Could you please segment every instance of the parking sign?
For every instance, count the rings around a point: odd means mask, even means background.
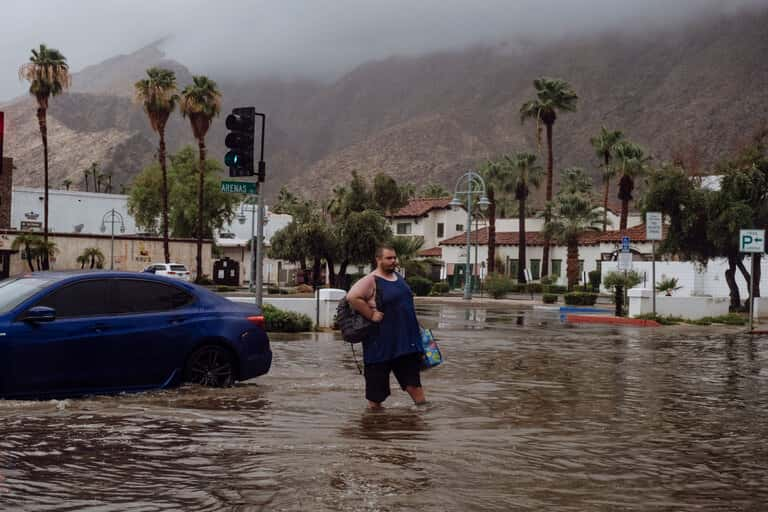
[[[626,252],[624,253],[630,252],[630,238],[627,236],[623,236],[622,239],[622,252]]]
[[[740,234],[739,238],[740,242],[739,252],[750,253],[760,253],[764,252],[765,244],[765,230],[740,230]]]

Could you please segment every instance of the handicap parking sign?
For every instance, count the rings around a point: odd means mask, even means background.
[[[630,238],[627,236],[623,236],[622,239],[622,252],[630,252]]]

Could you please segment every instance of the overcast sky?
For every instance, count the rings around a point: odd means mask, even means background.
[[[366,60],[397,54],[413,55],[440,49],[456,49],[479,43],[492,44],[521,38],[554,37],[628,27],[641,30],[663,24],[672,24],[710,11],[727,12],[754,5],[768,6],[768,0],[216,0],[2,0],[0,43],[0,102],[25,92],[27,87],[18,80],[18,67],[29,58],[30,49],[41,43],[62,50],[74,72],[120,53],[129,53],[161,37],[172,36],[165,47],[168,56],[180,61],[195,73],[207,72],[215,77],[228,74],[245,64],[266,74],[278,73],[286,77],[304,76],[330,79]]]

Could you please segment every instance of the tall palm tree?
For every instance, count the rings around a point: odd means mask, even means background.
[[[579,256],[578,246],[579,236],[589,230],[599,230],[600,214],[594,210],[590,194],[581,186],[570,187],[566,190],[561,190],[552,205],[552,220],[545,225],[544,230],[552,239],[567,246],[567,268],[566,273],[569,288],[573,288],[578,282],[579,276],[578,262]],[[585,183],[585,181],[573,176],[573,183]]]
[[[165,130],[167,122],[179,99],[177,92],[175,73],[170,70],[154,67],[146,71],[148,78],[137,81],[134,85],[137,101],[141,102],[150,122],[151,128],[159,135],[158,160],[161,168],[162,180],[161,185],[162,207],[162,226],[165,263],[170,263],[169,237],[168,232],[169,227],[168,216],[169,209],[168,202],[168,191],[166,157]]]
[[[490,204],[488,208],[488,253],[487,268],[489,274],[495,272],[496,246],[495,242],[496,234],[496,221],[497,214],[503,218],[507,216],[513,192],[512,173],[509,167],[509,161],[503,157],[497,160],[490,160],[481,165],[479,171],[485,182],[487,195]]]
[[[421,188],[419,192],[419,196],[425,198],[442,198],[450,196],[450,194],[441,184],[432,182],[427,184]]]
[[[36,98],[38,106],[37,115],[43,145],[44,159],[44,218],[43,239],[46,245],[48,241],[49,199],[49,165],[48,161],[47,112],[50,97],[59,95],[72,83],[68,65],[64,56],[59,50],[40,44],[39,49],[32,49],[30,60],[19,68],[19,79],[26,80],[30,83],[29,93]],[[47,270],[49,266],[48,252],[43,257],[43,269]]]
[[[518,271],[517,280],[522,283],[526,281],[524,270],[526,269],[527,253],[526,226],[527,207],[526,204],[530,191],[530,184],[538,188],[543,172],[542,168],[536,162],[536,155],[528,152],[519,152],[511,157],[506,157],[514,172],[513,178],[514,182],[514,196],[518,203],[518,217],[519,223],[518,232]]]
[[[183,117],[189,117],[191,128],[194,136],[198,143],[199,157],[198,204],[197,235],[197,252],[196,256],[197,276],[197,281],[201,280],[203,275],[202,260],[203,225],[205,162],[205,137],[214,117],[219,115],[221,107],[221,93],[214,81],[205,76],[193,76],[193,83],[183,89],[180,105],[180,110]]]
[[[589,139],[594,149],[596,154],[602,161],[603,172],[602,174],[604,187],[603,206],[603,231],[607,231],[607,213],[610,182],[614,175],[614,170],[610,165],[614,149],[617,143],[624,139],[624,133],[618,130],[609,130],[603,125],[598,135]]]
[[[547,162],[546,195],[547,205],[552,201],[553,177],[553,152],[552,137],[553,127],[559,111],[568,112],[575,112],[578,99],[577,95],[566,81],[559,79],[543,77],[534,80],[533,84],[536,91],[536,99],[525,102],[520,109],[521,120],[523,123],[527,119],[535,119],[537,124],[537,136],[540,141],[540,129],[542,122],[546,128],[547,150]],[[549,272],[549,238],[545,235],[541,276],[546,276]],[[548,206],[545,210],[545,222],[549,222],[551,215]]]
[[[87,168],[83,170],[85,185],[85,191],[88,192],[89,188],[89,178],[91,173],[90,168]]]
[[[623,141],[616,144],[614,148],[614,171],[620,176],[618,196],[622,203],[619,229],[623,230],[627,228],[629,201],[633,199],[632,193],[634,189],[635,179],[643,174],[647,167],[647,162],[651,159],[645,155],[644,149],[640,145],[627,141]]]

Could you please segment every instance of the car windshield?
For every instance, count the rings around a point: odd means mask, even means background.
[[[28,278],[13,278],[0,281],[0,314],[8,312],[39,291],[55,280],[52,279],[32,277]]]
[[[182,271],[182,272],[187,270],[185,266],[183,265],[170,265],[170,270],[173,271]]]

